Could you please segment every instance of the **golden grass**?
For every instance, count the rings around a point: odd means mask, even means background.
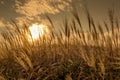
[[[55,27],[54,23],[48,15],[47,17],[50,22],[53,29],[51,29],[51,34],[50,32],[49,37],[47,36],[42,37],[44,38],[38,38],[40,39],[35,42],[33,41],[32,43],[27,39],[26,34],[30,34],[31,35],[27,25],[24,25],[24,29],[21,30],[17,24],[13,22],[13,27],[14,31],[8,30],[7,30],[2,33],[1,34],[3,39],[0,43],[0,75],[2,75],[5,77],[0,76],[1,79],[22,80],[98,80],[96,79],[105,80],[103,79],[112,80],[116,80],[120,78],[120,28],[118,19],[114,19],[114,15],[111,11],[109,12],[110,28],[109,27],[109,23],[108,23],[104,21],[103,20],[104,26],[95,23],[93,18],[92,18],[87,9],[87,16],[88,22],[89,32],[84,32],[84,27],[81,22],[80,18],[77,13],[73,13],[74,18],[71,25],[67,22],[69,20],[65,19],[63,25],[65,26],[59,32],[59,34],[55,33],[54,34]],[[76,26],[76,24],[79,24],[79,27]],[[106,28],[106,32],[104,31]]]

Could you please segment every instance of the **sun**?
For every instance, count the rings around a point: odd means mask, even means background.
[[[33,40],[37,40],[38,39],[44,35],[45,35],[45,28],[46,26],[42,24],[34,24],[29,27],[29,28],[31,35],[31,36]]]

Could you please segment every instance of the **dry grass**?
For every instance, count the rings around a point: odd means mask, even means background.
[[[30,33],[30,32],[27,25],[24,25],[24,29],[22,31],[17,24],[13,22],[13,27],[14,31],[8,30],[7,30],[2,33],[1,34],[3,39],[0,43],[0,79],[5,80],[5,79],[12,80],[105,80],[116,80],[120,79],[120,29],[119,22],[117,18],[114,18],[114,16],[113,12],[109,11],[110,24],[104,21],[104,26],[100,24],[95,23],[93,18],[92,18],[87,9],[87,16],[88,22],[89,32],[85,32],[84,30],[84,26],[82,26],[80,18],[77,13],[73,13],[74,19],[72,20],[72,24],[69,24],[67,19],[65,19],[63,25],[65,26],[59,32],[59,34],[54,33],[55,27],[54,23],[48,15],[47,17],[48,19],[53,27],[52,26],[51,32],[48,37],[44,36],[44,37],[39,39],[38,41],[30,43],[26,36],[26,34]],[[79,30],[76,25],[77,24],[79,24]],[[104,31],[106,28],[106,32]]]

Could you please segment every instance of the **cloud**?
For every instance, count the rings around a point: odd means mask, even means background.
[[[15,3],[15,8],[16,12],[27,17],[29,19],[31,19],[31,17],[40,16],[42,14],[50,13],[51,14],[59,13],[60,11],[65,9],[66,8],[70,5],[71,0],[26,0],[23,2],[19,1],[21,0],[16,0]]]
[[[9,30],[7,29],[12,30],[13,28],[12,22],[11,24],[10,22],[5,20],[4,18],[0,18],[0,32],[5,32],[6,29]]]
[[[5,22],[3,18],[0,18],[0,32],[4,32],[6,29],[6,25],[7,27],[8,25],[10,30],[10,24],[9,24],[6,22]]]
[[[45,19],[45,14],[52,14],[56,16],[56,14],[60,14],[58,13],[66,11],[71,11],[73,9],[73,5],[71,4],[75,4],[76,6],[76,3],[81,5],[81,1],[83,0],[15,0],[15,4],[14,8],[17,13],[21,15],[22,16],[16,17],[16,21],[18,21],[17,23],[21,25],[25,22],[29,23],[33,23],[37,22],[39,23],[43,22],[43,19],[47,25],[47,21]]]
[[[0,27],[4,27],[5,25],[4,21],[2,20],[4,19],[0,19]]]

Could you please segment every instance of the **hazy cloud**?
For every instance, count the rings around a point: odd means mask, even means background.
[[[25,16],[26,17],[31,20],[34,19],[32,17],[38,16],[42,14],[48,13],[53,14],[60,12],[62,10],[63,10],[69,6],[71,2],[71,0],[25,0],[24,3],[19,0],[17,0],[15,1],[16,5],[15,3],[15,8],[16,12],[20,14]]]
[[[2,20],[4,19],[0,19],[0,27],[4,27],[5,25],[4,21]]]
[[[6,30],[6,27],[4,26],[9,26],[9,25],[5,23],[4,19],[0,18],[0,32]]]

